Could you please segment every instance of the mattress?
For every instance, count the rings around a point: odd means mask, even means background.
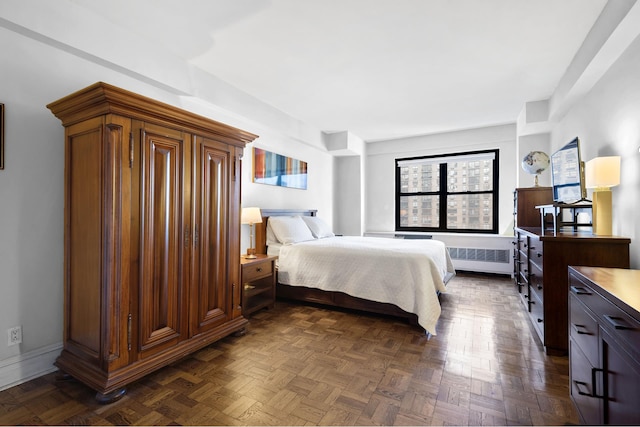
[[[280,245],[277,249],[278,255],[278,283],[293,286],[304,286],[329,291],[343,292],[352,296],[378,302],[394,304],[403,310],[417,315],[419,324],[432,335],[436,335],[436,324],[441,312],[438,296],[438,292],[446,292],[445,276],[456,273],[444,243],[436,240],[411,240],[369,237],[345,236],[323,238],[291,244]]]

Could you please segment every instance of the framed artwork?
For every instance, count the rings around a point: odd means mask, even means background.
[[[0,104],[0,170],[5,168],[4,167],[4,127],[5,129],[4,122],[4,104]]]
[[[300,189],[307,189],[307,162],[291,158],[254,147],[253,150],[253,171],[252,178],[253,182],[258,183]]]

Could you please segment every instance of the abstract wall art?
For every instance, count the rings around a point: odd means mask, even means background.
[[[253,150],[253,182],[258,183],[300,189],[307,189],[307,162],[295,159],[254,147]]]

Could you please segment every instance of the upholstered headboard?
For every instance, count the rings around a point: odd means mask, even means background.
[[[256,224],[255,237],[255,241],[256,253],[267,254],[266,234],[267,224],[269,216],[316,216],[317,210],[284,209],[261,209],[261,213],[263,222],[259,224]]]

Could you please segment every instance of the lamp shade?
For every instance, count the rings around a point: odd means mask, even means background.
[[[262,222],[262,218],[260,208],[256,207],[248,207],[246,208],[242,208],[241,217],[241,224],[254,224]]]
[[[591,188],[603,188],[616,186],[620,184],[620,156],[608,156],[606,157],[598,157],[588,161],[585,165],[585,171],[586,187]]]

